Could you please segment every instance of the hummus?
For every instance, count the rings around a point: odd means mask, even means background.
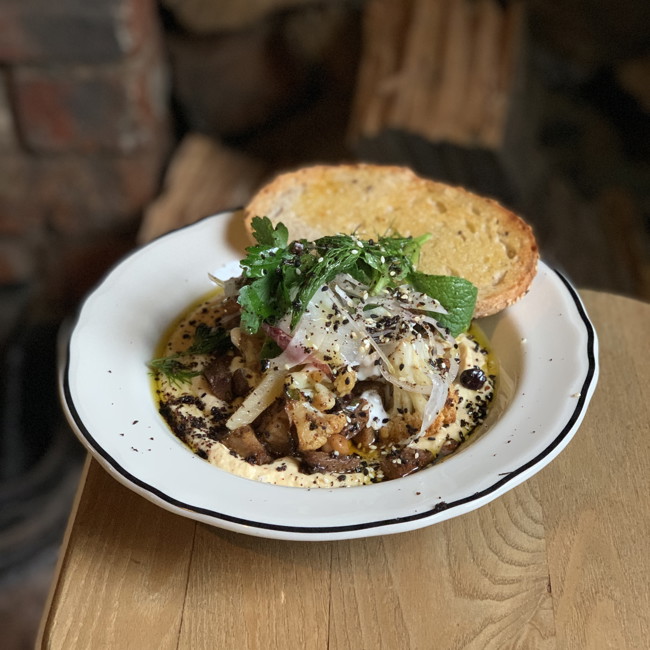
[[[268,337],[244,335],[240,328],[238,306],[234,300],[212,295],[184,314],[165,336],[159,348],[159,357],[171,363],[172,373],[154,365],[154,390],[161,413],[174,433],[194,452],[222,470],[257,481],[301,488],[356,486],[398,478],[442,460],[458,448],[484,420],[495,390],[496,364],[479,329],[473,324],[468,333],[458,336],[451,352],[457,363],[456,376],[450,383],[443,406],[430,426],[421,428],[422,420],[409,400],[396,407],[395,388],[390,386],[373,366],[354,369],[340,366],[332,375],[311,357],[292,368],[284,368],[263,398],[264,403],[256,406],[260,413],[246,426],[234,426],[235,415],[266,376]],[[218,352],[202,350],[201,340],[220,336],[222,345]],[[402,399],[423,400],[422,396],[402,389]]]

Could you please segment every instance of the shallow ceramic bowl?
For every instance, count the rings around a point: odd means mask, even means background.
[[[63,355],[60,371],[60,394],[71,425],[86,448],[112,476],[139,494],[172,512],[223,528],[256,536],[301,540],[329,540],[395,533],[423,527],[466,513],[488,503],[535,474],[561,452],[578,429],[597,383],[597,337],[575,289],[558,273],[542,263],[529,293],[513,307],[480,322],[501,364],[500,387],[488,420],[466,445],[442,463],[395,481],[344,489],[303,489],[269,485],[231,475],[196,456],[172,434],[158,413],[146,364],[168,325],[194,301],[212,289],[208,273],[225,279],[238,274],[238,262],[246,244],[239,213],[226,211],[164,236],[127,256],[82,303]]]

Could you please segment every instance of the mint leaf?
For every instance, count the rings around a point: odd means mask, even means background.
[[[455,337],[469,328],[473,316],[478,290],[471,282],[462,278],[451,276],[430,275],[419,272],[412,272],[409,276],[408,280],[415,289],[439,301],[443,307],[447,310],[448,314],[433,314],[434,318],[450,331],[451,335]]]
[[[271,220],[266,217],[253,217],[251,224],[253,228],[253,235],[259,244],[267,247],[278,248],[283,248],[287,246],[288,240],[288,230],[284,224],[280,223],[274,228]]]

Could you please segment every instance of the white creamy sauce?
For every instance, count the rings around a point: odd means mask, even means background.
[[[375,430],[379,430],[388,421],[389,416],[385,409],[380,394],[375,390],[367,390],[361,393],[361,398],[366,400],[370,406],[369,411],[369,416],[368,425]]]

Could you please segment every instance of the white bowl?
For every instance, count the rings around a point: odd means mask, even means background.
[[[577,294],[565,278],[541,262],[530,292],[514,306],[480,322],[501,364],[501,386],[488,420],[466,445],[442,463],[397,480],[359,487],[332,489],[303,489],[270,485],[234,476],[202,460],[176,438],[159,415],[146,365],[167,326],[196,299],[212,289],[208,273],[225,279],[237,274],[244,244],[240,214],[227,211],[166,235],[137,250],[116,266],[82,304],[61,362],[59,391],[70,423],[85,447],[113,477],[142,496],[175,513],[226,529],[263,537],[300,540],[329,540],[395,533],[426,526],[466,513],[489,502],[532,476],[559,454],[578,429],[596,385],[598,370],[596,333]]]

